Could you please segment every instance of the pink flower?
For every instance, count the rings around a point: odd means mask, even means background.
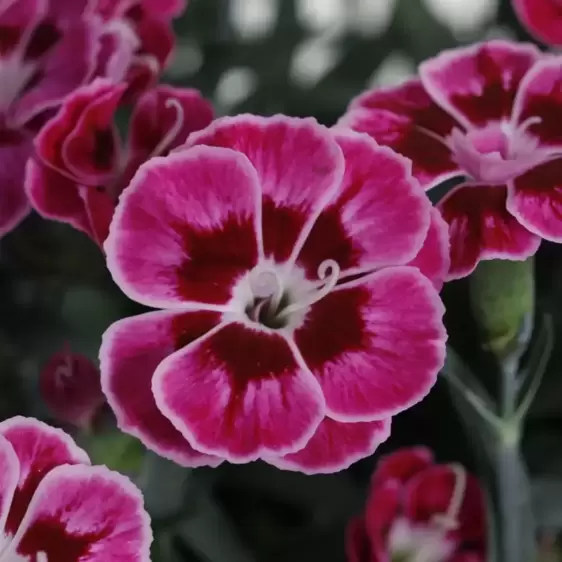
[[[105,401],[101,387],[99,370],[88,357],[72,352],[67,344],[64,349],[52,355],[40,372],[39,382],[41,395],[49,409],[58,421],[85,428],[89,427]]]
[[[145,162],[122,195],[105,246],[109,268],[117,284],[133,300],[161,310],[117,322],[105,333],[100,354],[103,389],[123,431],[133,434],[158,453],[186,465],[248,462],[259,458],[283,468],[308,472],[334,472],[371,453],[389,434],[391,417],[421,400],[430,389],[443,362],[446,335],[442,323],[443,308],[435,289],[421,268],[439,285],[447,268],[446,227],[437,217],[430,225],[431,205],[411,175],[409,162],[365,136],[352,133],[335,134],[308,118],[241,116],[221,119],[190,137],[188,143],[167,157]]]
[[[100,245],[105,240],[119,195],[142,162],[153,156],[164,154],[185,141],[190,132],[203,128],[211,122],[213,115],[211,105],[194,90],[161,85],[142,95],[135,104],[130,122],[127,145],[122,147],[115,122],[115,114],[126,88],[124,84],[116,85],[107,80],[97,79],[93,83],[78,89],[66,98],[57,115],[45,125],[35,140],[36,158],[28,163],[26,177],[26,190],[33,207],[44,217],[65,222],[84,232]]]
[[[125,477],[102,466],[92,466],[85,452],[78,448],[67,434],[34,419],[17,417],[0,423],[0,520],[2,528],[2,557],[7,560],[25,560],[66,562],[119,560],[125,562],[148,562],[152,537],[149,518],[144,509],[141,492]]]
[[[463,277],[473,271],[479,261],[489,259],[523,260],[536,252],[542,238],[558,242],[562,241],[562,161],[561,157],[562,139],[562,58],[542,56],[534,46],[495,40],[465,48],[447,51],[420,65],[420,79],[413,79],[399,87],[366,92],[354,101],[339,125],[368,133],[379,142],[387,145],[413,160],[414,174],[427,190],[448,178],[466,176],[465,181],[453,189],[437,204],[449,226],[451,246],[451,279]]]
[[[91,0],[92,10],[110,24],[106,27],[110,30],[124,28],[132,30],[137,40],[132,54],[133,58],[127,70],[127,81],[129,85],[127,98],[135,97],[139,94],[155,86],[162,72],[167,65],[173,52],[175,41],[171,21],[175,17],[179,16],[186,8],[186,0]]]
[[[421,447],[399,450],[381,459],[373,477],[365,514],[349,523],[347,537],[348,562],[389,562],[395,560],[407,562],[482,562],[486,561],[486,525],[483,493],[477,480],[458,465],[435,465],[430,451]]]
[[[562,0],[512,0],[513,7],[522,24],[538,39],[543,42],[550,45],[558,46],[562,45]]]

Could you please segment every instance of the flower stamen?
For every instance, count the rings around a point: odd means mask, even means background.
[[[174,123],[166,134],[161,140],[151,154],[149,158],[157,156],[166,151],[181,131],[184,124],[185,116],[183,108],[178,100],[174,98],[168,98],[164,104],[166,108],[174,108],[175,112],[175,119]]]
[[[467,484],[467,477],[466,472],[462,466],[456,464],[450,465],[455,475],[455,482],[452,497],[446,513],[435,515],[432,520],[438,526],[447,531],[456,529],[459,524],[459,515],[465,495]]]

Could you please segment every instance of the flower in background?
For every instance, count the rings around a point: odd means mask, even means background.
[[[487,560],[486,519],[484,498],[479,482],[462,467],[458,465],[435,464],[431,452],[421,447],[400,450],[381,459],[374,474],[364,515],[350,522],[347,534],[347,562],[386,562],[390,561],[411,562],[483,562]]]
[[[78,562],[87,559],[93,562],[116,560],[131,562],[149,562],[149,545],[152,540],[149,517],[144,509],[141,493],[127,478],[102,466],[92,466],[85,452],[77,447],[67,434],[34,419],[17,417],[0,423],[0,526],[2,530],[2,557],[6,560],[21,560]]]
[[[557,242],[562,242],[562,175],[562,126],[562,57],[545,57],[532,45],[495,40],[468,47],[446,51],[420,65],[420,79],[413,79],[398,87],[366,92],[354,101],[338,125],[368,133],[379,142],[412,159],[414,174],[427,190],[452,177],[465,177],[461,184],[455,187],[439,202],[438,207],[449,226],[451,249],[450,279],[463,277],[472,272],[480,260],[499,259],[523,260],[536,252],[542,238]]]
[[[439,285],[447,269],[446,226],[431,213],[431,205],[411,174],[409,162],[390,150],[376,145],[368,136],[354,133],[337,134],[307,118],[243,116],[222,119],[190,137],[188,143],[165,158],[155,158],[142,165],[121,197],[105,246],[108,266],[117,284],[133,300],[161,310],[118,321],[105,333],[100,353],[102,386],[122,430],[139,437],[147,447],[184,465],[248,462],[260,458],[279,467],[306,472],[335,472],[370,454],[389,434],[391,417],[421,400],[430,390],[443,363],[446,336],[442,322],[443,306],[431,281]]]
[[[526,27],[529,32],[539,40],[549,45],[558,46],[562,45],[562,0],[512,0],[513,7],[521,23]]]
[[[88,357],[72,352],[67,344],[62,350],[52,355],[39,372],[39,385],[42,398],[57,421],[64,423],[68,423],[81,428],[89,428],[105,401],[101,386],[99,369]]]
[[[100,245],[105,240],[119,195],[139,166],[151,157],[165,154],[185,141],[189,134],[208,125],[213,117],[212,106],[195,90],[161,85],[141,95],[135,103],[131,117],[126,145],[122,147],[115,121],[115,115],[126,89],[126,84],[115,84],[105,79],[97,79],[93,83],[78,89],[66,98],[58,113],[43,128],[35,140],[36,159],[29,161],[26,176],[26,190],[33,207],[44,217],[65,222],[84,232]]]

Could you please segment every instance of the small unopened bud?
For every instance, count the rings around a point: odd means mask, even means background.
[[[41,370],[39,383],[41,396],[54,417],[60,422],[70,424],[83,429],[90,429],[93,420],[105,401],[101,386],[99,369],[88,357],[71,351],[67,344],[62,351],[53,354]]]

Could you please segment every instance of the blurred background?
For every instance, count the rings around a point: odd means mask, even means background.
[[[191,0],[186,14],[176,22],[177,52],[162,81],[200,89],[214,103],[218,115],[246,112],[317,117],[320,122],[331,126],[344,111],[350,99],[367,87],[395,84],[414,73],[419,62],[445,48],[493,37],[529,39],[516,21],[507,0]],[[132,474],[146,490],[148,506],[156,519],[155,561],[256,562],[344,561],[344,529],[349,518],[362,510],[370,474],[378,454],[337,475],[311,477],[281,471],[259,463],[188,471],[146,454],[136,441],[121,437],[114,428],[108,412],[90,435],[75,434],[96,460]],[[48,223],[33,215],[0,243],[0,418],[18,414],[33,415],[54,423],[39,396],[37,380],[41,365],[67,341],[72,349],[96,360],[102,333],[114,320],[143,311],[120,294],[107,273],[100,252],[85,236],[64,225]],[[427,399],[395,420],[391,439],[380,448],[380,454],[404,445],[425,444],[433,448],[440,461],[459,461],[476,471],[471,445],[471,430],[459,422],[442,380]],[[538,477],[562,475],[562,348],[557,346],[533,411],[525,438],[525,453],[531,472]],[[495,385],[490,359],[480,349],[476,330],[467,311],[466,287],[460,282],[446,288],[447,320],[453,345],[476,366],[477,375],[493,393]],[[555,246],[544,245],[537,259],[538,305],[554,314],[558,335],[562,319],[562,253]],[[549,500],[544,527],[555,527],[562,511],[562,495]]]

